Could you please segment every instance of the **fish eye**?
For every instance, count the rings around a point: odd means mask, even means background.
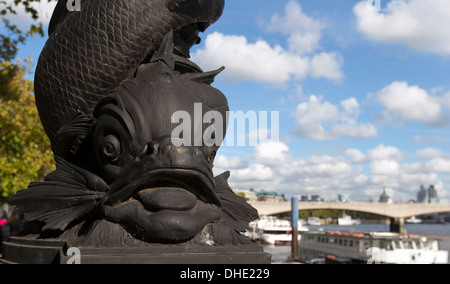
[[[101,144],[100,145],[100,152],[103,156],[111,161],[113,161],[117,160],[117,159],[121,153],[121,145],[119,140],[114,134],[110,134],[105,136]]]

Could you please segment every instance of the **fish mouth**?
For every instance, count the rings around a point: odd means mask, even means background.
[[[142,177],[123,188],[110,195],[106,201],[106,204],[113,205],[131,199],[139,199],[138,195],[142,192],[152,190],[165,190],[163,189],[172,190],[177,189],[181,191],[186,191],[194,195],[198,200],[208,204],[212,204],[222,208],[222,204],[215,191],[215,183],[214,179],[197,170],[191,169],[161,169],[151,170]]]
[[[200,44],[201,40],[199,34],[205,31],[211,23],[201,22],[194,22],[181,27],[175,31],[173,31],[173,50],[171,51],[172,55],[171,55],[175,63],[175,70],[182,74],[189,73],[202,73],[203,71],[199,66],[190,60],[190,49],[195,45]],[[156,52],[152,51],[145,55],[145,59],[140,64],[146,64],[152,61],[152,59]]]
[[[196,22],[194,23],[188,24],[175,31],[174,32],[174,54],[186,58],[190,58],[190,49],[195,45],[200,44],[201,40],[199,34],[204,32],[210,24],[205,22]]]

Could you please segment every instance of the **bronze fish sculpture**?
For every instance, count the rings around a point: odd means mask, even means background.
[[[170,137],[175,127],[170,117],[173,113],[180,110],[193,114],[195,104],[202,103],[202,114],[212,110],[225,117],[228,110],[227,98],[210,84],[222,69],[206,73],[188,59],[190,47],[199,42],[198,35],[221,16],[225,0],[82,0],[81,12],[67,12],[66,1],[60,0],[56,8],[49,27],[50,37],[41,55],[36,72],[36,100],[42,123],[51,141],[58,170],[47,176],[43,182],[29,184],[29,188],[19,192],[9,200],[24,215],[27,225],[22,235],[40,238],[53,238],[69,241],[74,245],[101,246],[143,246],[151,243],[242,244],[251,242],[243,234],[249,223],[259,217],[257,211],[242,198],[234,194],[227,182],[229,173],[214,177],[212,170],[214,159],[220,145],[174,146]],[[211,126],[205,123],[201,131]]]

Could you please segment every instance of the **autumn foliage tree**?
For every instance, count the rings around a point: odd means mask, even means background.
[[[27,188],[29,183],[33,181],[40,181],[49,173],[54,169],[54,162],[49,140],[46,135],[40,122],[39,116],[36,107],[33,92],[33,85],[31,81],[24,78],[26,68],[20,65],[12,77],[7,70],[12,67],[10,62],[2,62],[0,65],[0,127],[1,131],[0,142],[0,176],[1,198],[5,199],[12,195],[17,191],[21,189]]]
[[[27,71],[27,65],[32,61],[26,59],[25,64],[21,61],[15,59],[20,44],[24,44],[27,38],[36,34],[43,36],[42,24],[33,24],[28,30],[23,31],[16,25],[10,22],[6,17],[10,14],[15,14],[19,3],[34,20],[38,20],[38,12],[30,6],[32,2],[40,2],[41,0],[13,0],[8,1],[0,1],[0,15],[3,25],[0,35],[0,202],[5,200],[19,190],[27,188],[30,182],[40,181],[55,168],[53,156],[48,139],[41,124],[35,103],[33,82],[24,78]]]

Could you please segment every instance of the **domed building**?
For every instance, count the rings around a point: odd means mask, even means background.
[[[385,203],[392,204],[393,202],[392,198],[386,193],[386,189],[384,188],[383,192],[380,196],[379,201],[379,203]]]

